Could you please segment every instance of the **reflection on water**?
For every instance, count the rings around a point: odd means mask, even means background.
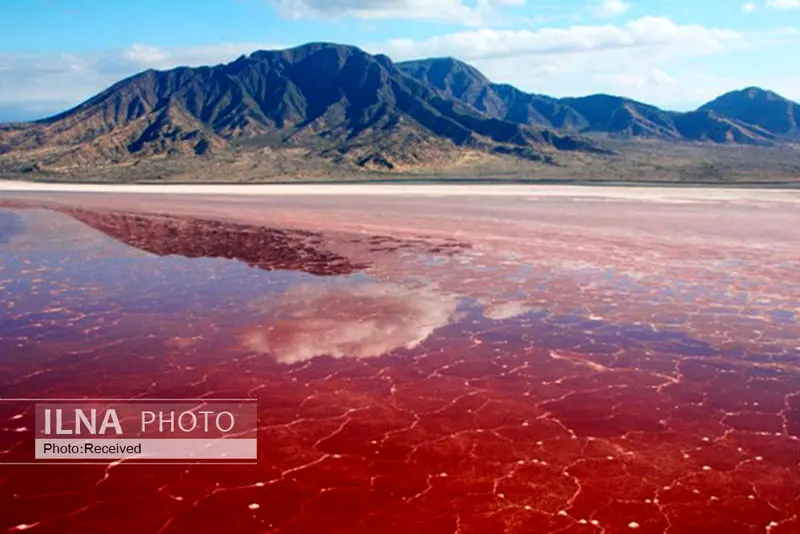
[[[449,323],[461,298],[434,290],[423,278],[405,283],[381,282],[368,275],[368,263],[358,263],[327,249],[325,236],[316,233],[258,227],[207,220],[120,212],[70,209],[59,213],[41,210],[7,211],[9,221],[30,220],[29,231],[16,245],[0,250],[0,286],[10,297],[5,310],[0,309],[4,333],[25,343],[85,336],[85,343],[92,344],[94,336],[122,339],[132,352],[138,352],[135,339],[164,337],[169,347],[196,347],[211,336],[216,343],[235,345],[282,363],[295,363],[319,356],[366,358],[416,347],[439,328]],[[426,244],[424,240],[403,241],[392,239],[399,251]],[[348,240],[374,249],[376,238]],[[440,253],[448,247],[431,246],[433,253]]]
[[[312,232],[275,229],[210,220],[179,218],[163,215],[144,215],[120,212],[72,209],[64,211],[76,219],[128,245],[162,256],[175,254],[191,258],[216,258],[235,259],[265,270],[299,270],[318,275],[349,274],[365,267],[363,265],[353,264],[348,259],[324,249],[321,236]]]
[[[483,312],[484,317],[494,320],[499,321],[516,317],[530,312],[532,308],[521,301],[495,302],[491,302],[486,303]]]
[[[245,336],[245,344],[253,350],[270,355],[283,363],[301,362],[317,356],[329,355],[335,358],[351,357],[362,358],[379,356],[400,348],[412,349],[419,345],[437,329],[449,323],[459,301],[457,297],[438,293],[428,288],[421,289],[386,283],[370,282],[319,287],[305,285],[292,288],[276,300],[263,304],[274,311],[275,319],[267,325],[249,330]]]

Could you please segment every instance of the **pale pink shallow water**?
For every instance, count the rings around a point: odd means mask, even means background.
[[[556,532],[799,532],[800,500],[800,212],[793,192],[614,192],[580,189],[567,196],[522,188],[504,196],[479,189],[409,193],[241,196],[7,193],[0,205],[0,397],[251,397],[259,399],[259,466],[0,466],[0,530],[42,532],[429,532],[433,533]],[[20,403],[0,406],[0,463],[30,455],[32,412]]]

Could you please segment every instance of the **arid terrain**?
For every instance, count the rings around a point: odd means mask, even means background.
[[[754,183],[800,184],[800,148],[793,146],[760,147],[696,144],[680,144],[658,141],[613,140],[605,138],[601,140],[616,153],[612,155],[601,155],[572,153],[555,155],[551,163],[543,164],[473,151],[450,153],[423,166],[405,171],[373,171],[336,165],[322,158],[316,158],[303,149],[263,149],[259,151],[242,151],[210,159],[200,159],[183,157],[142,160],[129,164],[70,168],[57,171],[15,172],[0,173],[0,179],[42,182],[173,183],[222,183],[319,182],[334,181],[486,179],[501,180],[542,180],[612,182],[654,182],[722,184]]]

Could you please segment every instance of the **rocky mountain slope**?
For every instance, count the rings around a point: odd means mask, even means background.
[[[700,107],[700,111],[709,111],[745,123],[757,126],[776,136],[781,136],[795,139],[800,138],[800,105],[773,92],[754,87],[750,87],[742,90],[729,92]]]
[[[592,143],[579,137],[485,115],[457,99],[447,97],[427,83],[402,73],[386,56],[372,56],[355,47],[318,43],[281,51],[259,51],[228,64],[212,67],[178,68],[164,72],[149,70],[120,82],[73,109],[37,123],[4,127],[0,132],[0,152],[28,154],[49,165],[75,165],[105,163],[124,163],[136,158],[169,155],[206,155],[245,148],[300,147],[322,158],[359,167],[392,169],[439,157],[444,153],[464,148],[488,154],[505,154],[536,161],[545,160],[552,150],[594,149]]]

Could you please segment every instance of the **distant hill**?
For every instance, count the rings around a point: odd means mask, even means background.
[[[759,145],[772,144],[776,138],[772,133],[752,124],[747,124],[728,117],[722,116],[712,111],[706,110],[683,113],[674,115],[674,121],[677,130],[683,138],[700,141],[708,141],[716,143],[726,143]]]
[[[700,107],[700,111],[711,111],[723,116],[756,126],[777,136],[800,138],[800,105],[773,92],[755,87],[744,89],[727,93]]]
[[[433,85],[449,96],[456,98],[491,116],[522,124],[553,128],[574,133],[600,133],[629,138],[651,138],[673,141],[703,141],[717,143],[734,143],[764,145],[773,143],[778,135],[785,135],[791,131],[786,126],[781,132],[757,121],[759,104],[753,100],[752,113],[731,113],[724,110],[700,108],[699,112],[679,113],[662,110],[654,106],[617,96],[600,94],[574,98],[557,98],[524,92],[509,85],[494,84],[475,68],[452,58],[438,58],[398,63],[399,68],[408,74]],[[797,105],[791,111],[784,110],[783,116],[795,116]],[[774,104],[775,100],[766,98],[762,101]]]
[[[117,83],[74,108],[34,123],[0,124],[0,173],[52,171],[80,174],[81,169],[125,168],[135,175],[152,162],[191,162],[193,172],[221,162],[234,166],[238,174],[259,177],[262,165],[275,174],[326,173],[335,169],[384,171],[451,170],[511,161],[516,165],[587,162],[593,157],[614,158],[612,152],[604,149],[609,137],[714,144],[772,145],[799,139],[800,106],[772,92],[754,88],[728,93],[692,112],[677,113],[618,96],[600,94],[574,98],[560,98],[528,93],[506,84],[493,83],[473,66],[450,57],[395,63],[384,55],[371,55],[355,47],[328,43],[312,43],[287,50],[255,52],[224,65],[142,72]]]
[[[680,139],[680,134],[676,131],[672,113],[664,111],[654,106],[645,104],[629,99],[610,95],[598,94],[579,98],[565,98],[560,101],[573,109],[583,117],[588,125],[584,130],[637,137],[653,137],[671,140]]]

